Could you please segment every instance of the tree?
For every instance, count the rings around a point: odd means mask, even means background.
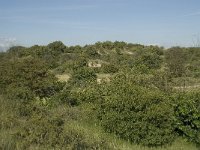
[[[53,42],[49,44],[48,45],[47,47],[49,48],[56,53],[56,52],[61,53],[63,53],[65,51],[66,47],[61,41],[56,41],[54,42]]]
[[[20,57],[28,54],[25,54],[26,48],[22,46],[15,46],[11,47],[8,51],[8,54],[12,57]]]

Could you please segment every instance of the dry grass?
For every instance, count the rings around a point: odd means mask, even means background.
[[[111,75],[109,74],[97,74],[97,83],[102,83],[103,81],[106,82],[110,82]]]
[[[56,75],[56,77],[57,77],[59,81],[63,82],[67,82],[70,78],[70,75],[68,74],[59,74],[61,75]]]

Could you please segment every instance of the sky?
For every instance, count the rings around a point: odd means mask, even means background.
[[[91,44],[100,41],[123,41],[131,43],[136,43],[148,45],[156,45],[168,47],[175,46],[194,46],[200,43],[200,0],[0,0],[0,50],[4,50],[8,47],[14,45],[32,46],[33,45],[46,45],[51,42],[60,40],[67,45],[80,45]]]

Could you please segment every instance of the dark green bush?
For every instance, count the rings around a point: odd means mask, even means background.
[[[119,70],[115,65],[109,64],[103,64],[101,68],[101,71],[104,73],[115,73],[119,71]]]
[[[81,68],[80,68],[76,70],[74,70],[74,71],[71,78],[70,77],[69,84],[70,84],[74,86],[74,85],[77,86],[84,86],[92,82],[96,81],[97,76],[96,75],[94,71],[95,70],[90,69],[92,68],[83,67]]]
[[[87,62],[86,58],[82,57],[78,58],[76,58],[78,59],[74,61],[72,69],[74,70],[78,70],[79,69],[87,66]]]
[[[84,53],[87,58],[98,58],[100,56],[97,50],[92,47],[87,47]]]
[[[90,84],[90,85],[82,89],[78,89],[73,91],[72,93],[73,97],[74,97],[80,101],[81,104],[83,102],[88,103],[95,103],[99,100],[100,96],[99,89],[98,91],[99,86],[99,84],[98,86],[95,82],[94,84]]]
[[[0,105],[1,103],[0,108],[0,131],[5,131],[6,129],[10,129],[18,125],[19,123],[19,121],[17,117],[16,116],[17,114],[14,109],[19,109],[15,107],[17,106],[13,104],[13,102],[8,99],[7,98],[0,95]]]
[[[198,144],[200,144],[200,93],[199,91],[195,91],[193,92],[179,93],[174,96],[174,103],[176,119],[177,119],[176,130],[180,135],[185,137],[194,142]]]
[[[107,86],[103,85],[103,89],[104,93],[102,95],[99,108],[99,118],[101,121],[103,127],[109,132],[115,133],[116,135],[132,142],[150,146],[159,146],[167,144],[172,142],[174,137],[173,131],[174,131],[173,125],[174,119],[174,115],[173,110],[169,103],[169,99],[161,92],[157,89],[150,89],[136,85],[121,78],[116,79],[112,83]]]
[[[31,102],[35,99],[34,96],[35,96],[33,92],[31,92],[29,88],[25,87],[22,87],[14,85],[13,86],[12,84],[8,86],[6,90],[6,95],[7,99],[9,102],[10,103],[10,107],[12,107],[12,111],[16,113],[16,115],[23,116],[25,116],[30,115],[31,111],[30,108]]]
[[[50,98],[52,99],[50,99],[52,103],[57,105],[61,104],[65,104],[69,106],[77,106],[79,103],[79,101],[77,97],[73,93],[71,90],[72,89],[66,89],[58,93],[52,97]]]
[[[182,48],[178,47],[175,47],[171,48],[166,51],[165,52],[165,61],[170,71],[172,76],[175,77],[182,77],[185,73],[186,69],[185,67],[186,61],[186,57],[184,53],[184,50]]]
[[[145,49],[137,50],[135,53],[135,60],[134,60],[136,67],[137,65],[141,65],[141,64],[145,66],[149,69],[156,69],[160,68],[162,61],[161,56],[160,58],[160,54],[161,53],[157,52],[157,50],[149,48],[143,48]]]
[[[64,83],[62,83],[58,82],[55,76],[49,72],[45,62],[40,59],[37,59],[32,57],[28,57],[26,58],[13,61],[10,61],[0,64],[0,89],[4,92],[7,87],[14,84],[20,87],[25,87],[29,89],[37,96],[41,97],[49,97],[53,95],[62,89],[64,85]]]

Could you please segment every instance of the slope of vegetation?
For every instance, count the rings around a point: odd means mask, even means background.
[[[171,150],[175,149],[186,150],[193,150],[199,149],[200,141],[200,54],[200,48],[192,48],[173,47],[169,49],[165,49],[157,46],[147,46],[122,42],[98,42],[93,45],[77,46],[66,47],[61,41],[57,41],[44,46],[40,46],[36,45],[28,48],[19,46],[10,48],[7,52],[0,53],[0,149],[16,149],[20,150],[27,149],[78,149],[82,150],[94,149],[149,150],[153,149],[160,150]]]

